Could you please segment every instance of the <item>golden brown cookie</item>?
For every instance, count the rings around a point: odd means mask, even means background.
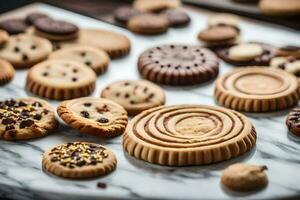
[[[50,104],[43,100],[36,98],[27,97],[27,98],[11,99],[0,101],[0,121],[1,119],[0,128],[0,138],[6,140],[23,140],[41,137],[43,137],[51,133],[57,126],[57,124],[53,110]]]
[[[296,107],[292,109],[289,113],[286,118],[286,123],[288,130],[296,136],[300,137],[300,107]]]
[[[4,85],[10,82],[13,78],[15,74],[15,71],[12,65],[6,61],[1,59],[0,60],[0,86]]]
[[[112,101],[107,99],[98,98],[90,97],[81,98],[65,101],[61,103],[57,110],[58,114],[67,124],[73,128],[78,129],[81,133],[93,135],[108,138],[117,136],[123,134],[127,125],[128,121],[127,113],[123,107]]]
[[[124,35],[110,31],[101,29],[81,29],[79,33],[79,35],[77,39],[72,41],[56,43],[57,48],[62,48],[70,46],[76,46],[81,45],[90,46],[101,49],[107,52],[110,56],[112,58],[120,57],[128,54],[130,50],[131,46],[129,39]]]
[[[179,0],[135,0],[133,3],[133,7],[138,10],[144,12],[157,12],[168,9],[173,9],[177,8],[181,6],[181,1]]]
[[[208,25],[209,27],[214,26],[224,25],[236,27],[238,28],[240,24],[240,18],[236,15],[231,14],[227,13],[218,13],[220,14],[215,14],[211,15],[208,19]]]
[[[4,45],[8,40],[9,38],[9,36],[7,32],[3,30],[0,30],[0,46]]]
[[[249,68],[237,69],[232,71],[221,76],[216,80],[215,93],[215,98],[219,103],[221,105],[235,110],[249,112],[266,112],[282,110],[297,105],[300,96],[298,82],[296,77],[282,70],[264,67],[247,67]]]
[[[298,46],[286,45],[288,46],[282,46],[278,49],[277,54],[279,56],[287,57],[291,56],[296,58],[300,58],[300,47]]]
[[[47,56],[51,53],[52,49],[52,46],[50,42],[46,39],[41,38],[36,36],[24,34],[20,34],[18,35],[14,35],[9,37],[9,39],[0,50],[0,58],[4,59],[11,63],[15,68],[26,68],[30,67],[35,64],[42,61],[47,58]]]
[[[276,57],[271,60],[270,65],[271,67],[278,68],[282,69],[298,77],[298,81],[300,77],[300,58],[290,57]]]
[[[92,93],[95,87],[96,79],[96,75],[94,71],[90,68],[83,64],[79,62],[70,60],[48,60],[40,63],[32,67],[28,72],[27,76],[26,89],[35,94],[39,96],[51,99],[60,100],[72,99],[79,97],[87,96]]]
[[[79,46],[75,47],[76,46],[73,47],[65,48],[54,52],[49,55],[48,59],[68,59],[80,62],[86,65],[95,71],[97,75],[104,73],[107,69],[110,62],[110,58],[106,52],[100,49],[95,48],[91,46]]]
[[[232,190],[242,192],[247,192],[261,189],[265,187],[268,183],[268,178],[265,172],[268,168],[265,166],[251,165],[249,164],[248,164],[239,163],[228,166],[223,172],[221,179],[222,184]]]
[[[166,16],[162,15],[147,14],[143,14],[141,15],[135,16],[128,20],[127,27],[130,31],[141,34],[158,34],[166,32],[168,30],[169,22],[168,18]]]
[[[108,85],[109,86],[105,87],[101,93],[101,97],[104,98],[109,99],[119,104],[125,108],[129,115],[134,115],[151,108],[163,105],[165,104],[165,94],[163,90],[157,85],[145,80],[126,80],[122,81],[118,81]]]
[[[230,159],[238,156],[250,150],[255,145],[256,139],[256,134],[255,129],[247,118],[243,115],[237,112],[225,108],[202,105],[177,105],[175,106],[163,106],[147,110],[134,117],[130,122],[123,137],[123,148],[128,154],[142,160],[155,164],[175,166],[194,165],[210,164]]]
[[[72,142],[64,144],[60,144],[44,153],[43,156],[42,165],[44,169],[53,174],[65,178],[78,179],[89,178],[106,175],[112,172],[116,167],[117,163],[117,159],[113,151],[106,147],[98,144],[93,143],[81,142]]]
[[[260,10],[265,14],[270,15],[281,16],[285,16],[300,15],[300,1],[298,0],[283,0],[285,1],[279,0],[260,0],[259,5]]]

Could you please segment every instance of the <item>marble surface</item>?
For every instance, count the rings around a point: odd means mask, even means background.
[[[0,197],[19,199],[135,199],[243,199],[261,199],[300,198],[300,140],[289,134],[284,123],[284,118],[287,112],[264,114],[247,114],[251,121],[256,127],[258,137],[256,147],[250,152],[238,158],[223,163],[205,166],[175,168],[158,166],[143,162],[130,157],[123,152],[121,144],[121,137],[107,140],[80,135],[77,131],[69,128],[62,123],[56,133],[48,137],[22,142],[12,142],[0,141]],[[135,35],[123,29],[86,17],[67,11],[41,4],[34,4],[1,16],[1,19],[17,15],[22,16],[33,10],[39,10],[44,11],[55,17],[72,21],[82,27],[104,28],[122,33],[128,36],[132,42],[132,50],[129,56],[119,59],[113,60],[107,73],[97,78],[97,88],[92,96],[99,96],[100,90],[107,84],[118,79],[135,79],[139,78],[136,66],[137,57],[143,50],[154,45],[169,43],[177,43],[198,44],[196,37],[198,31],[206,26],[206,18],[209,13],[204,11],[200,12],[190,11],[192,22],[188,28],[180,29],[172,29],[166,34],[159,36],[147,37]],[[106,145],[114,150],[117,156],[118,164],[116,171],[105,177],[81,181],[71,181],[55,177],[43,171],[41,167],[41,155],[47,149],[59,143],[79,140],[92,141]],[[240,194],[229,191],[220,185],[221,170],[230,164],[239,161],[255,164],[264,164],[268,166],[269,186],[263,190],[253,193]],[[242,23],[242,40],[248,41],[250,40],[268,42],[278,45],[283,44],[295,44],[300,45],[300,34],[283,28],[248,20]],[[207,84],[190,87],[170,87],[164,86],[166,93],[168,105],[174,104],[193,103],[216,105],[213,96],[213,81]],[[24,89],[26,71],[19,70],[11,84],[0,88],[1,99],[12,97],[23,97],[29,95]],[[233,68],[221,62],[221,74]],[[106,184],[106,188],[96,188],[98,182]],[[55,107],[59,102],[51,102]]]

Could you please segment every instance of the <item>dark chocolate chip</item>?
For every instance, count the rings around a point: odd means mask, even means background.
[[[104,123],[108,123],[110,121],[106,118],[103,117],[99,119],[98,118],[97,122]]]
[[[36,114],[32,117],[36,120],[39,120],[43,117],[39,114]]]
[[[89,103],[84,103],[85,108],[86,107],[89,107],[93,104]]]
[[[2,120],[2,124],[4,125],[15,124],[16,122],[17,121],[12,118],[5,118],[3,119]]]
[[[41,103],[36,101],[36,102],[33,103],[32,106],[37,107],[42,107],[42,104]]]
[[[124,97],[127,98],[131,97],[130,96],[127,92]]]
[[[107,188],[107,184],[99,182],[97,183],[97,187],[103,189]]]
[[[28,106],[27,105],[25,102],[21,101],[18,103],[19,108],[20,107]]]
[[[78,72],[78,69],[73,69],[73,72],[76,73]]]
[[[6,131],[15,129],[15,126],[13,125],[7,125],[5,128]]]
[[[23,61],[27,61],[29,59],[28,55],[24,54],[23,53],[22,59]]]
[[[19,126],[21,129],[32,126],[34,123],[34,121],[30,119],[28,119],[21,121],[21,122]]]
[[[48,72],[44,72],[42,75],[44,76],[48,76],[49,75]]]
[[[81,160],[75,164],[80,167],[86,164],[86,161],[84,160]]]
[[[89,118],[90,116],[88,112],[86,111],[82,111],[80,112],[81,116],[82,116],[86,118]]]
[[[85,63],[87,66],[91,66],[91,62],[90,61],[86,61]]]
[[[14,47],[14,52],[19,52],[20,51],[19,47],[15,46],[17,47]]]
[[[73,77],[72,80],[74,82],[78,81],[77,80],[77,78]]]
[[[86,54],[86,52],[81,52],[80,54],[83,58]]]
[[[57,162],[58,160],[58,158],[56,157],[51,157],[51,162]]]

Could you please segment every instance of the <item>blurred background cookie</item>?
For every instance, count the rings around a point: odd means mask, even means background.
[[[10,82],[13,78],[15,74],[15,71],[12,65],[6,61],[2,59],[0,59],[0,86],[4,85]]]

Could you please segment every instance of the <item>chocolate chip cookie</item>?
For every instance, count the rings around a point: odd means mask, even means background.
[[[50,104],[43,100],[35,98],[26,98],[12,99],[4,100],[0,101],[0,118],[1,122],[0,127],[0,138],[7,140],[24,140],[29,139],[46,136],[56,128],[57,124],[53,110]]]
[[[96,75],[94,71],[90,68],[83,64],[79,62],[70,60],[61,60],[50,60],[42,62],[32,67],[28,72],[27,76],[26,89],[31,92],[39,96],[51,99],[60,100],[72,99],[79,97],[87,96],[92,93],[95,87]]]
[[[46,39],[31,35],[23,34],[18,34],[20,35],[16,35],[10,36],[9,40],[4,44],[2,48],[0,48],[0,58],[6,60],[12,64],[15,68],[28,68],[35,64],[40,62],[47,58],[47,56],[51,53],[52,49],[52,44]]]
[[[85,178],[89,178],[106,175],[113,171],[116,167],[117,161],[115,154],[111,150],[104,146],[97,144],[93,143],[81,142],[70,142],[72,143],[61,144],[54,147],[43,154],[42,165],[44,169],[53,174],[64,178],[79,179]]]
[[[219,63],[218,59],[213,52],[205,48],[199,46],[179,45],[164,45],[151,48],[147,50],[141,54],[138,60],[138,69],[141,75],[145,78],[153,82],[170,85],[190,85],[202,83],[206,82],[213,79],[218,75],[219,67]]]
[[[289,57],[276,57],[271,60],[270,65],[271,67],[278,68],[282,69],[298,77],[298,81],[300,77],[300,58],[291,57],[291,56]]]
[[[6,61],[1,59],[0,60],[0,86],[4,85],[10,82],[13,78],[15,74],[15,71],[12,65]]]
[[[81,98],[65,101],[61,103],[57,109],[58,114],[67,124],[73,128],[78,129],[81,133],[93,135],[106,138],[114,137],[123,134],[127,125],[128,121],[127,113],[124,108],[119,105],[111,100],[91,97],[87,97],[85,98]]]
[[[142,80],[135,80],[137,81],[129,80],[125,80],[123,81],[118,81],[111,84],[104,88],[101,93],[101,97],[111,100],[119,104],[125,108],[129,115],[134,115],[151,108],[159,106],[164,105],[165,101],[165,95],[163,90],[158,86],[148,81]]]
[[[84,64],[92,69],[99,75],[105,72],[107,69],[110,62],[110,58],[106,52],[100,49],[94,47],[88,46],[84,46],[78,45],[80,46],[74,47],[76,46],[62,49],[54,52],[49,55],[48,59],[68,59],[80,62]]]
[[[300,107],[295,107],[297,108],[293,108],[289,113],[286,118],[286,123],[288,130],[292,133],[297,136],[300,136]]]
[[[22,19],[16,18],[14,19],[8,19],[0,22],[0,29],[2,29],[9,33],[10,35],[24,33],[28,27],[27,23]]]

